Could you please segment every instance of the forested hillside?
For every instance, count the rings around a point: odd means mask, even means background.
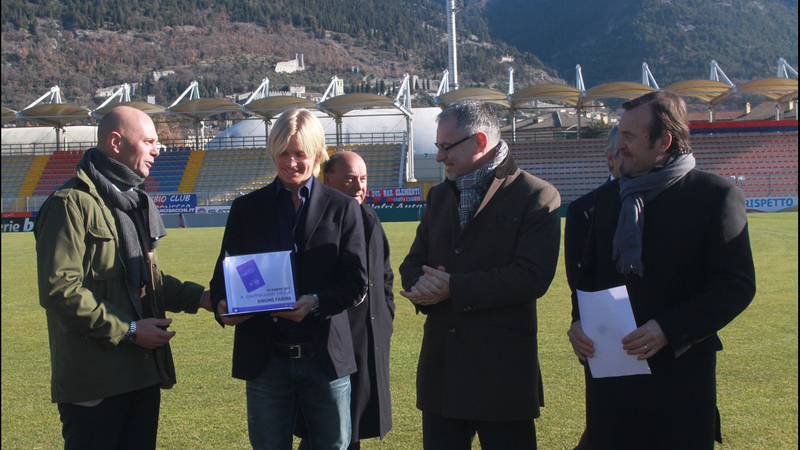
[[[103,99],[93,97],[95,89],[125,82],[143,83],[136,94],[153,93],[162,104],[174,99],[195,78],[201,83],[201,96],[220,96],[254,89],[266,75],[274,89],[293,83],[308,85],[307,90],[324,89],[333,74],[345,79],[346,89],[357,89],[378,77],[401,77],[405,72],[438,79],[447,66],[446,21],[443,5],[424,0],[306,0],[301,2],[284,0],[2,0],[2,103],[19,109],[57,83],[63,88],[65,99],[93,107]],[[499,62],[504,54],[515,56],[516,81],[527,85],[551,80],[547,68],[533,54],[520,52],[488,34],[488,26],[480,19],[465,17],[459,24],[459,69],[461,85],[489,85],[505,90],[508,64]],[[293,58],[296,53],[302,53],[308,70],[294,75],[274,73],[275,62]],[[177,74],[154,82],[152,70],[174,70]]]
[[[710,60],[716,60],[730,78],[740,81],[775,76],[777,59],[782,56],[796,69],[798,62],[798,4],[795,0],[489,0],[484,8],[481,3],[471,6],[486,16],[492,36],[535,54],[546,64],[555,69],[562,78],[574,81],[576,64],[581,64],[586,87],[613,81],[641,81],[641,64],[646,61],[662,88],[674,82],[691,79],[708,78]]]
[[[141,84],[134,97],[155,93],[158,104],[170,103],[194,78],[200,82],[201,96],[221,96],[251,91],[267,76],[274,91],[290,84],[305,84],[308,91],[323,90],[333,75],[344,78],[347,91],[377,90],[391,95],[391,78],[397,79],[405,73],[438,80],[447,63],[445,0],[3,0],[0,4],[2,56],[2,104],[20,109],[58,83],[67,101],[92,108],[104,99],[94,95],[97,89],[127,82]],[[485,86],[506,90],[508,63],[499,62],[502,55],[514,56],[515,80],[519,87],[548,82],[574,83],[575,64],[581,64],[586,87],[613,81],[640,81],[641,63],[646,61],[662,87],[685,79],[708,78],[710,60],[715,59],[735,82],[775,75],[777,57],[784,57],[796,68],[798,63],[798,5],[794,0],[467,0],[456,2],[464,8],[457,14],[459,83],[462,87]],[[293,58],[302,52],[308,70],[294,74],[274,73],[275,63]],[[154,81],[152,71],[172,70],[176,74]],[[379,80],[387,77],[382,91]]]

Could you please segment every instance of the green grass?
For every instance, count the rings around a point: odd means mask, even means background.
[[[726,349],[718,355],[718,402],[722,417],[724,443],[718,449],[796,449],[798,445],[798,213],[750,215],[750,233],[756,264],[759,291],[751,306],[720,334]],[[63,449],[57,407],[50,403],[50,370],[44,310],[38,307],[33,234],[2,234],[2,449]],[[163,393],[159,437],[159,449],[248,449],[244,383],[230,377],[233,329],[221,329],[207,312],[196,315],[174,314],[172,329],[178,332],[172,343],[179,384]],[[583,426],[583,376],[566,337],[570,306],[562,260],[550,291],[538,302],[540,354],[545,387],[546,406],[537,422],[540,449],[570,449],[576,444]],[[416,315],[409,301],[399,297],[392,348],[391,371],[394,428],[384,441],[365,440],[363,449],[421,449],[421,415],[415,407],[416,366],[424,317]],[[177,277],[208,284],[222,234],[222,228],[172,229],[159,248],[162,267]],[[414,237],[416,223],[388,223],[384,226],[391,242],[393,267],[397,270]]]

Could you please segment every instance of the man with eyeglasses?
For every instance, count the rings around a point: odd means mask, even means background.
[[[453,103],[438,116],[437,160],[447,166],[447,180],[431,189],[427,197],[427,204],[410,251],[400,268],[404,296],[414,302],[417,311],[427,315],[417,374],[417,406],[423,413],[423,447],[427,450],[469,450],[477,433],[483,450],[536,449],[536,434],[534,422],[543,403],[542,386],[538,358],[536,300],[545,294],[555,274],[560,240],[559,194],[553,186],[519,169],[510,154],[508,146],[500,138],[499,121],[491,109],[477,100]]]

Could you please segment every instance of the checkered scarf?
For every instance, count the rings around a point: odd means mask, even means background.
[[[486,164],[474,172],[461,176],[455,180],[456,186],[460,193],[460,201],[458,210],[461,230],[464,230],[468,223],[474,216],[482,200],[488,189],[488,182],[494,174],[495,170],[506,158],[508,154],[508,146],[502,139],[499,144],[495,147],[496,153],[494,157]]]

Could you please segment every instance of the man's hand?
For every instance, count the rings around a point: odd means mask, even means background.
[[[226,325],[236,325],[249,319],[254,315],[242,315],[222,317],[223,314],[227,314],[228,312],[227,304],[226,300],[222,300],[218,303],[217,312],[221,321]]]
[[[638,355],[637,360],[645,360],[655,355],[657,352],[668,344],[668,340],[657,322],[652,319],[623,338],[622,342],[624,350],[627,350],[627,355]]]
[[[201,298],[200,304],[200,308],[206,309],[207,311],[212,312],[213,312],[212,304],[211,302],[210,291],[206,290],[203,294]]]
[[[162,347],[169,342],[174,335],[176,333],[164,330],[171,325],[172,319],[170,318],[163,319],[149,318],[136,321],[136,338],[133,343],[147,349],[153,349]]]
[[[284,310],[271,313],[271,316],[275,317],[279,317],[297,322],[302,321],[311,311],[315,305],[315,301],[313,297],[309,295],[302,295],[294,304],[292,310]]]
[[[579,320],[573,322],[567,334],[572,345],[574,352],[582,362],[588,359],[593,357],[594,350],[593,343],[585,334],[582,330],[581,321]]]
[[[444,266],[439,266],[436,270],[424,264],[423,269],[424,274],[411,289],[410,291],[401,291],[400,294],[416,304],[422,306],[427,306],[434,305],[450,297],[450,285],[449,287],[450,274],[446,272]]]

